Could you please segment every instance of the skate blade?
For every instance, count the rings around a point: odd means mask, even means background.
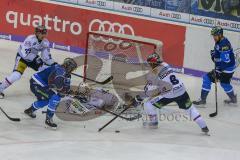
[[[28,119],[36,119],[38,117],[32,117],[27,114],[23,112],[21,113]]]
[[[46,125],[45,124],[45,128],[49,130],[53,130],[56,131],[57,129],[57,127],[53,127]]]
[[[202,132],[203,135],[208,136],[212,136],[208,133],[210,132]]]
[[[154,126],[150,126],[147,122],[143,122],[143,128],[148,129],[158,129],[158,125]]]
[[[234,107],[238,107],[238,104],[236,103],[224,103],[224,106]]]

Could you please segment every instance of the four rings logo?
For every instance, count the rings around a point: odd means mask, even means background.
[[[133,11],[141,13],[142,11],[143,13],[143,9],[139,7],[133,7]]]
[[[106,2],[101,1],[97,1],[97,5],[100,6],[106,6]]]
[[[111,23],[113,22],[107,21],[102,21],[99,19],[95,19],[91,21],[89,25],[89,32],[95,31],[112,32],[122,34],[135,35],[133,28],[130,25],[126,24],[121,24],[117,22]]]

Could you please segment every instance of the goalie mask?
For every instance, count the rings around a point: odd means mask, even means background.
[[[90,88],[87,83],[82,82],[82,83],[79,84],[78,89],[78,93],[84,96],[89,96],[90,90]]]
[[[75,70],[76,68],[77,70],[77,64],[74,59],[70,58],[66,58],[63,63],[62,66],[67,70],[65,71],[69,74]]]

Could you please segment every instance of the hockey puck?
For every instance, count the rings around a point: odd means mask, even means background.
[[[115,130],[115,133],[120,133],[120,131],[119,130]]]

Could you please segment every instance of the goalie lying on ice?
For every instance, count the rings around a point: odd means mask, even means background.
[[[101,109],[103,108],[109,110],[113,110],[117,107],[119,102],[117,97],[113,94],[106,91],[102,89],[93,89],[89,87],[86,83],[82,83],[78,86],[71,86],[72,89],[78,92],[74,96],[70,96],[67,98],[61,101],[57,109],[56,113],[57,117],[61,119],[61,120],[70,121],[84,121],[99,117],[100,116],[106,113]]]

